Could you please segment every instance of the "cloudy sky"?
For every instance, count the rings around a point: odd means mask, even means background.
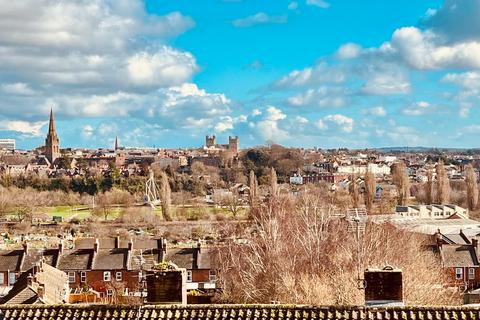
[[[201,146],[206,134],[216,134],[220,143],[226,141],[229,135],[239,135],[243,146],[261,145],[268,140],[290,146],[346,147],[419,146],[448,147],[480,147],[480,0],[261,0],[24,0],[20,1],[0,0],[0,137],[17,139],[18,148],[31,148],[43,144],[50,107],[54,109],[62,147],[111,147],[116,135],[125,146],[174,147]]]

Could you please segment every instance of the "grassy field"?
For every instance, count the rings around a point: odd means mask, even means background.
[[[218,221],[232,219],[233,215],[227,208],[223,208],[211,206],[200,206],[174,206],[171,213],[173,220],[178,221],[216,220]],[[76,206],[66,206],[44,207],[39,207],[35,208],[35,212],[41,214],[45,213],[53,219],[53,217],[61,217],[64,221],[68,221],[72,219],[79,220],[83,220],[91,217],[93,213],[91,207],[84,205],[80,205]],[[125,212],[125,208],[114,206],[108,209],[108,215],[107,220],[114,220],[121,216]],[[245,218],[248,212],[247,208],[240,208],[237,214],[237,219]],[[129,209],[134,211],[148,210],[148,207],[139,206],[137,207],[132,207]],[[162,210],[158,205],[154,212],[158,217],[162,217]],[[101,210],[96,216],[101,220],[105,219]],[[11,217],[15,219],[15,215],[12,211]]]

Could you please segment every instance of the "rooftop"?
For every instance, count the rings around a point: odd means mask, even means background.
[[[315,319],[357,319],[361,320],[388,319],[480,319],[480,311],[479,307],[389,307],[382,308],[376,307],[367,308],[363,307],[329,306],[321,306],[317,307],[293,305],[201,305],[183,306],[173,305],[151,306],[121,306],[99,305],[77,306],[46,306],[33,305],[29,306],[0,306],[0,320],[47,320],[51,319],[66,320],[104,320],[171,319],[202,319],[206,320],[215,319]]]

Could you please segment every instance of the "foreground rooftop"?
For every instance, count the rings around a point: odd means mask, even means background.
[[[52,319],[65,320],[103,320],[176,319],[180,320],[185,319],[290,319],[363,319],[367,320],[380,319],[480,319],[480,307],[398,307],[376,308],[331,306],[320,307],[289,305],[203,305],[181,306],[172,305],[150,306],[123,306],[97,305],[79,306],[75,305],[47,306],[32,305],[28,306],[0,306],[0,320],[48,320]]]

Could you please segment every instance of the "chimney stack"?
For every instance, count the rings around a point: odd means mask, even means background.
[[[476,249],[478,248],[478,239],[474,238],[471,240],[471,242],[473,247]]]
[[[198,253],[201,253],[201,243],[199,240],[197,243],[197,249]]]
[[[43,299],[44,299],[45,293],[45,291],[44,284],[39,284],[37,290],[37,294],[38,298]]]
[[[62,254],[64,249],[63,239],[62,241],[61,239],[58,245],[58,249],[60,254]]]
[[[131,251],[133,250],[133,241],[131,238],[128,243],[128,250]]]
[[[99,241],[96,237],[94,244],[94,251],[96,254],[99,250]]]
[[[23,247],[24,254],[28,254],[29,249],[29,245],[27,241],[24,241],[22,245]]]
[[[33,284],[33,278],[32,274],[29,274],[27,277],[27,284],[28,286],[32,286]]]
[[[121,237],[117,236],[115,238],[115,244],[114,242],[115,249],[121,248],[120,247],[120,238]]]

